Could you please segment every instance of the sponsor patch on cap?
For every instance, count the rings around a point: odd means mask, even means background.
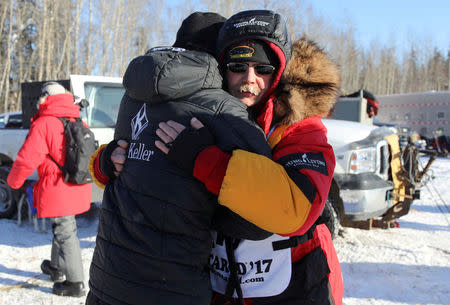
[[[252,47],[245,45],[241,45],[233,48],[229,51],[229,56],[231,59],[242,58],[251,58],[255,52],[255,49]]]

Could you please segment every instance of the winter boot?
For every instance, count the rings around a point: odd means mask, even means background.
[[[85,295],[84,283],[82,282],[70,282],[66,280],[66,281],[62,282],[58,282],[53,285],[53,293],[57,295],[64,296],[80,297]]]
[[[41,265],[41,269],[43,273],[49,275],[52,281],[55,282],[62,282],[64,279],[64,275],[62,271],[52,266],[49,260],[44,260]]]

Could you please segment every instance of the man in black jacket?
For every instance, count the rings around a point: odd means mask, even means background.
[[[270,158],[271,154],[263,133],[254,122],[245,105],[222,90],[222,79],[214,58],[215,38],[224,18],[213,13],[194,13],[184,21],[177,35],[177,40],[172,48],[155,48],[133,60],[128,67],[123,80],[126,91],[121,104],[115,135],[115,139],[125,139],[130,142],[126,161],[119,178],[115,179],[114,173],[105,169],[109,164],[101,164],[94,154],[92,167],[98,182],[108,182],[105,189],[95,249],[90,270],[90,292],[87,299],[88,304],[209,304],[211,299],[211,287],[207,265],[212,245],[210,232],[212,228],[222,231],[231,218],[235,230],[244,235],[236,237],[249,239],[265,238],[270,234],[255,227],[227,209],[217,204],[217,197],[208,192],[203,184],[181,169],[169,162],[165,154],[155,147],[154,142],[158,139],[155,133],[160,123],[172,119],[187,125],[193,114],[205,124],[211,132],[207,137],[213,137],[220,148],[226,151],[241,148]],[[109,145],[107,149],[114,150],[115,146]],[[103,153],[104,146],[98,152]],[[183,47],[190,50],[177,49]]]

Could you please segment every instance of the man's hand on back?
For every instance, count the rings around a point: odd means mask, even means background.
[[[100,170],[103,174],[111,179],[113,179],[119,176],[123,168],[123,164],[125,163],[126,157],[126,150],[128,146],[128,142],[124,140],[119,140],[117,141],[113,140],[105,148],[100,156]]]
[[[168,156],[168,159],[174,163],[180,168],[191,174],[192,174],[197,156],[202,150],[215,144],[215,141],[213,136],[205,126],[196,118],[192,118],[190,123],[192,127],[186,127],[183,125],[173,121],[161,122],[156,132],[162,141],[155,141],[155,145]]]
[[[156,133],[160,138],[163,142],[159,141],[155,141],[155,144],[163,153],[168,154],[173,141],[177,138],[180,133],[186,129],[185,126],[174,121],[168,121],[166,122],[161,122],[159,125],[160,128],[156,130]],[[197,119],[192,117],[190,124],[196,130],[197,130],[205,126]]]
[[[114,173],[116,177],[118,177],[123,169],[123,164],[125,163],[126,157],[126,149],[128,148],[128,144],[129,143],[124,140],[119,140],[117,141],[118,147],[114,149],[111,155],[111,161],[113,162],[115,169]]]

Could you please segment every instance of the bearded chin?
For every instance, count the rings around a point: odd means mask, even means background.
[[[241,93],[242,92],[249,92],[256,96],[258,96],[260,94],[261,90],[258,88],[254,86],[252,86],[248,84],[243,84],[245,85],[241,85],[239,89]]]

